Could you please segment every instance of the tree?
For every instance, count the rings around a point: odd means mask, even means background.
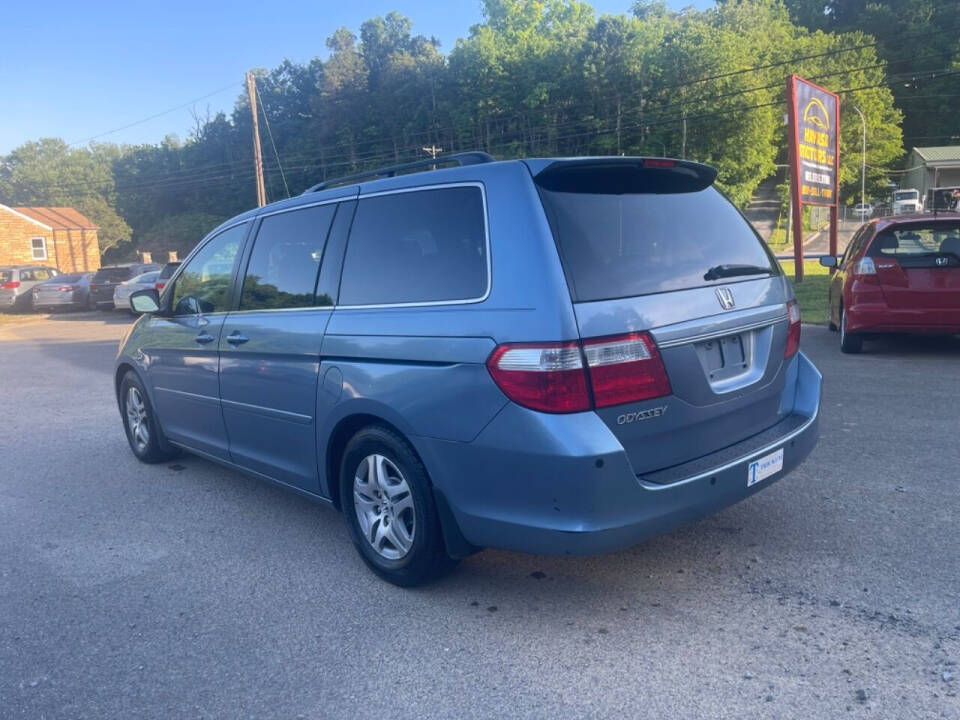
[[[131,228],[115,209],[116,198],[113,163],[121,155],[118,146],[107,144],[92,144],[87,148],[73,149],[60,139],[45,138],[23,144],[0,160],[0,199],[5,205],[72,206],[89,218],[100,228],[98,235],[101,251],[130,241]]]

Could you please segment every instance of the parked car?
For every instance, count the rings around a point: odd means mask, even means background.
[[[168,281],[172,276],[176,270],[182,263],[179,260],[173,262],[169,262],[163,266],[156,282],[156,289],[159,293],[164,289]]]
[[[864,338],[876,333],[922,333],[951,334],[960,333],[960,215],[950,213],[936,217],[876,219],[866,224],[856,233],[842,257],[821,257],[821,265],[837,268],[829,287],[830,327],[840,332],[841,350],[846,353],[861,352]]]
[[[852,211],[856,217],[862,220],[872,217],[874,210],[872,203],[858,203],[853,206]]]
[[[918,189],[903,189],[894,191],[893,195],[892,210],[892,215],[914,214],[923,212],[923,206]]]
[[[34,311],[47,311],[66,308],[73,309],[89,309],[91,305],[89,293],[89,284],[94,273],[72,273],[55,276],[34,286],[32,290],[32,306]]]
[[[116,286],[114,290],[113,305],[115,310],[125,310],[129,312],[135,312],[130,305],[129,298],[132,293],[139,290],[155,288],[160,274],[160,270],[155,270],[149,272],[143,273]]]
[[[743,499],[784,476],[804,459],[816,442],[821,377],[799,348],[802,318],[790,283],[747,220],[713,185],[717,170],[697,163],[659,158],[536,159],[495,162],[483,153],[469,153],[367,173],[316,186],[301,196],[247,212],[218,227],[195,248],[161,296],[153,289],[132,294],[131,305],[143,313],[119,349],[115,370],[116,395],[130,449],[143,462],[160,462],[181,448],[279,484],[343,510],[353,541],[370,569],[394,584],[411,585],[435,577],[459,558],[486,547],[538,553],[589,554],[629,546]],[[460,166],[414,173],[435,164]]]
[[[146,272],[160,270],[160,266],[156,264],[129,264],[103,267],[98,270],[92,279],[90,285],[90,294],[94,305],[99,309],[110,309],[113,305],[115,288],[122,283]]]
[[[32,303],[32,295],[31,290],[38,284],[58,275],[58,271],[54,268],[42,266],[18,265],[16,266],[0,266],[0,310],[24,312],[31,309]]]

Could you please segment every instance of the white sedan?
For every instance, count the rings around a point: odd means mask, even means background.
[[[119,284],[114,291],[114,308],[118,310],[126,310],[130,312],[134,312],[131,307],[129,299],[131,294],[139,290],[154,289],[161,271],[151,271],[137,276]]]
[[[866,219],[872,217],[874,210],[873,205],[869,203],[858,203],[853,206],[853,214],[861,219]]]

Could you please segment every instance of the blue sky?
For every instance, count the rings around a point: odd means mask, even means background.
[[[189,106],[117,132],[103,134],[211,93],[194,105],[201,110],[229,110],[242,88],[243,72],[252,67],[273,67],[287,57],[299,63],[325,53],[324,40],[342,24],[356,30],[363,20],[395,9],[413,19],[415,32],[439,37],[444,53],[480,19],[480,0],[285,0],[281,3],[245,0],[227,2],[168,0],[164,2],[104,2],[95,0],[60,2],[10,2],[4,11],[4,37],[0,47],[0,76],[4,92],[0,115],[0,155],[29,140],[52,135],[77,144],[103,133],[99,140],[126,143],[157,142],[170,132],[185,137],[192,123]],[[626,13],[633,0],[592,0],[598,13]],[[673,7],[712,5],[712,0],[668,0]]]

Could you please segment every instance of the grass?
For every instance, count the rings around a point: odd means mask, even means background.
[[[804,280],[800,283],[793,282],[797,299],[800,304],[803,321],[808,323],[823,324],[828,324],[828,291],[830,280],[829,269],[821,266],[817,260],[804,260]],[[780,264],[792,282],[794,278],[794,264],[792,260],[784,260]]]

